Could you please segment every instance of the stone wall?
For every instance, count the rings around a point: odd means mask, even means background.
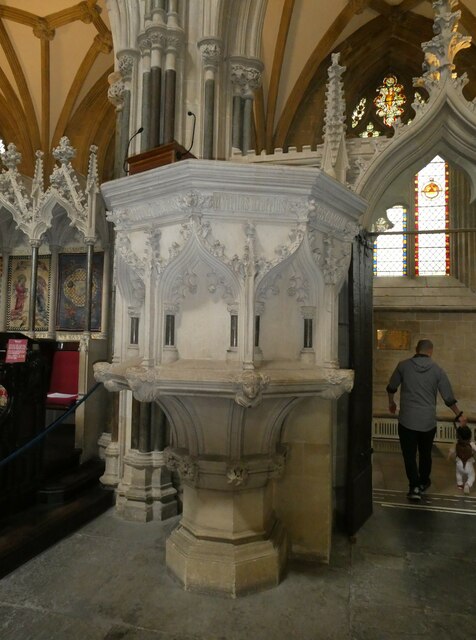
[[[474,330],[476,316],[475,312],[433,311],[393,311],[375,310],[374,315],[374,335],[380,329],[406,330],[410,332],[410,350],[378,350],[375,337],[374,352],[374,414],[388,412],[387,397],[385,390],[388,380],[394,368],[399,361],[412,356],[419,339],[428,338],[434,342],[433,358],[445,369],[448,374],[459,405],[466,413],[472,421],[476,420],[476,361],[475,357],[476,337]],[[452,414],[440,399],[438,405],[438,417],[442,419],[451,418]]]

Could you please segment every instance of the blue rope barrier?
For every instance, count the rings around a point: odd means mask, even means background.
[[[102,384],[98,381],[85,395],[69,407],[65,413],[60,416],[45,429],[31,440],[20,447],[1,460],[0,461],[0,468],[2,467],[26,451],[40,442],[47,434],[64,421],[64,419],[78,408],[82,403],[86,401],[89,396],[96,391],[96,389]]]

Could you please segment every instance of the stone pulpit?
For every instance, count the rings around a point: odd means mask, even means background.
[[[94,375],[118,396],[116,440],[106,452],[107,479],[116,478],[117,509],[124,517],[146,522],[171,505],[170,473],[179,475],[183,491],[182,519],[167,541],[166,560],[169,569],[187,588],[236,595],[278,584],[289,553],[327,559],[332,521],[332,438],[336,400],[353,387],[352,371],[338,368],[338,294],[348,272],[352,241],[358,230],[357,221],[365,202],[334,179],[314,168],[245,165],[218,161],[186,160],[106,183],[102,189],[116,234],[114,355],[111,363],[96,363]],[[160,412],[166,425],[161,446],[146,430]],[[137,438],[134,434],[134,415],[139,425]]]

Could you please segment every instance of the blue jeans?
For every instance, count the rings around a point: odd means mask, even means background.
[[[422,432],[409,429],[399,423],[398,430],[401,450],[403,457],[410,490],[421,485],[427,484],[430,480],[432,464],[432,449],[433,443],[436,433],[436,427],[429,431]],[[417,451],[418,453],[418,464],[417,461]]]

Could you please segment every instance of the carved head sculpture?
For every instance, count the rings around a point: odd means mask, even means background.
[[[251,371],[244,371],[238,380],[238,382],[241,386],[241,388],[235,396],[235,401],[241,406],[249,408],[255,406],[261,402],[262,396],[262,392],[269,382],[269,378],[259,373],[249,370]]]

